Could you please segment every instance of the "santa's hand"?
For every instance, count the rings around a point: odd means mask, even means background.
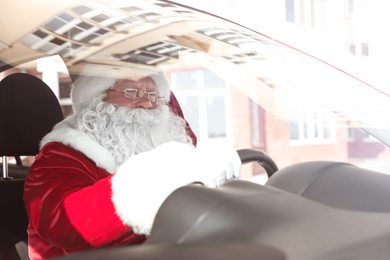
[[[198,181],[203,183],[205,186],[214,188],[218,187],[228,180],[240,177],[241,161],[239,156],[236,150],[228,146],[221,147],[221,146],[215,148],[211,147],[204,146],[197,149],[197,153],[198,167],[196,167],[199,171],[197,175]]]
[[[122,219],[123,223],[129,225],[135,233],[140,234],[149,235],[157,212],[164,200],[175,190],[180,187],[194,182],[192,174],[190,170],[196,149],[191,145],[175,142],[171,142],[162,145],[150,151],[139,154],[128,159],[118,170],[112,179],[112,200],[118,216]]]

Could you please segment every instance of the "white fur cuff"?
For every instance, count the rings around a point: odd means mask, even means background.
[[[112,182],[112,199],[116,209],[117,213],[124,223],[132,227],[135,233],[149,235],[156,215],[159,208],[166,198],[175,190],[180,187],[191,183],[195,181],[192,176],[185,174],[185,170],[192,166],[190,161],[196,150],[190,145],[173,142],[162,145],[151,151],[134,156],[124,163],[113,177]]]

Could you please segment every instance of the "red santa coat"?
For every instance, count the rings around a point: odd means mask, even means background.
[[[65,255],[77,251],[114,245],[142,243],[146,238],[141,235],[136,235],[129,226],[124,224],[117,214],[111,198],[111,180],[113,176],[104,169],[96,166],[94,162],[79,151],[58,142],[50,142],[44,146],[29,174],[26,182],[24,199],[29,217],[28,236],[30,260]]]
[[[71,117],[58,124],[42,141],[43,146],[27,177],[25,186],[24,199],[29,218],[28,233],[29,255],[31,260],[48,258],[68,254],[79,251],[103,247],[130,244],[138,244],[143,242],[150,231],[154,215],[166,196],[175,189],[190,182],[191,178],[166,185],[162,185],[163,190],[150,197],[143,195],[149,191],[139,188],[150,181],[149,177],[136,172],[137,168],[141,169],[150,158],[139,156],[135,156],[124,169],[117,169],[114,159],[107,150],[91,139],[85,134],[74,129],[75,119]],[[183,116],[176,100],[171,98],[170,107],[178,114]],[[158,179],[155,184],[150,185],[151,191],[156,191],[154,185],[161,185]],[[196,139],[192,132],[188,129],[196,143]],[[150,173],[155,169],[149,169]]]

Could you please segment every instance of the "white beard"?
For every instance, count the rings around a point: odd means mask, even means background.
[[[100,96],[93,101],[90,105],[85,108],[76,116],[77,126],[80,131],[84,132],[101,145],[110,151],[119,167],[122,164],[130,157],[143,152],[149,151],[164,143],[171,141],[175,141],[192,144],[192,140],[186,131],[185,122],[182,118],[171,111],[168,105],[162,103],[153,109],[133,108],[121,107],[102,101],[105,96]]]

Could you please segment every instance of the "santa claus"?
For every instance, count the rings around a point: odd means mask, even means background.
[[[239,176],[240,161],[236,152],[231,148],[217,158],[196,148],[196,138],[185,120],[178,104],[171,92],[165,76],[161,72],[138,78],[109,79],[82,77],[76,82],[72,90],[73,114],[55,126],[53,130],[42,139],[40,151],[26,179],[24,199],[29,218],[28,235],[29,256],[31,260],[49,258],[89,249],[111,246],[142,243],[150,233],[156,213],[164,200],[176,189],[182,186],[196,182],[215,188],[227,180]]]

